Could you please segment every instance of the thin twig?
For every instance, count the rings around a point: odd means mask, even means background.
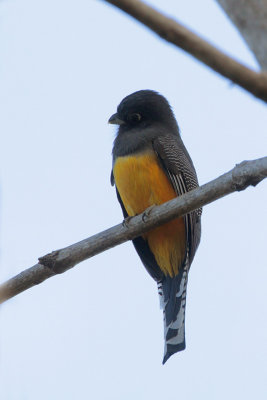
[[[0,303],[26,290],[31,287],[40,283],[56,274],[62,273],[73,267],[77,264],[106,250],[138,236],[143,233],[176,217],[180,217],[196,209],[212,202],[233,192],[244,190],[250,185],[256,186],[262,180],[267,176],[267,157],[256,160],[243,162],[227,173],[208,183],[196,189],[170,201],[160,206],[156,206],[150,210],[130,219],[127,224],[122,223],[68,247],[53,252],[43,257],[39,258],[39,263],[24,271],[0,285]]]
[[[146,4],[138,0],[104,0],[120,9],[137,20],[156,33],[162,38],[184,50],[214,70],[238,85],[263,101],[267,102],[267,73],[258,73],[250,69],[219,50],[208,42],[188,29],[184,26],[173,19],[162,14]]]

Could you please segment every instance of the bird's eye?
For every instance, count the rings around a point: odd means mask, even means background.
[[[132,113],[134,114],[130,114],[128,119],[130,120],[128,121],[135,123],[140,121],[142,117],[141,116],[139,113]]]

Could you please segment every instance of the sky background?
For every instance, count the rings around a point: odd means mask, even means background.
[[[168,44],[123,13],[101,1],[86,0],[66,1],[2,0],[0,4],[0,127],[1,135],[0,158],[0,277],[2,281],[35,264],[39,256],[83,239],[120,222],[123,218],[114,190],[110,185],[111,151],[116,129],[106,123],[123,97],[138,89],[154,89],[163,94],[172,106],[180,126],[184,142],[193,160],[202,184],[233,168],[236,163],[266,155],[267,141],[267,114],[264,104],[210,70],[183,52]],[[186,331],[187,350],[172,357],[163,367],[163,322],[155,283],[144,269],[130,242],[117,247],[84,262],[73,269],[19,295],[1,306],[0,359],[0,398],[4,400],[144,399],[266,399],[267,386],[266,249],[266,181],[256,187],[231,195],[204,208],[202,241],[190,271],[187,300]],[[153,4],[210,40],[223,50],[253,68],[258,68],[252,54],[214,0],[161,1],[156,0]]]

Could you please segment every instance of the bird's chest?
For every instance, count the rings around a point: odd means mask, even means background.
[[[127,156],[117,158],[113,168],[113,172],[116,186],[128,215],[133,216],[142,212],[150,206],[161,204],[175,197],[176,197],[175,191],[158,161],[156,154],[152,151],[148,151],[148,152]]]

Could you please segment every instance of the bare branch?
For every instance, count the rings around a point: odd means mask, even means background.
[[[165,16],[151,7],[138,0],[104,0],[115,6],[128,14],[152,30],[164,39],[184,50],[214,70],[238,85],[260,99],[267,102],[267,74],[255,72],[224,53],[191,31],[181,24],[170,18]]]
[[[141,234],[174,218],[183,216],[185,214],[236,191],[240,191],[245,189],[250,185],[256,186],[262,180],[267,176],[267,157],[256,160],[243,162],[227,173],[208,183],[196,189],[170,201],[162,205],[154,207],[149,211],[132,218],[126,224],[122,223],[77,243],[62,249],[53,252],[43,257],[39,258],[39,263],[24,271],[0,285],[0,303],[26,290],[31,287],[40,283],[56,274],[62,273],[73,267],[77,264],[106,250],[138,236]]]
[[[263,70],[267,70],[267,0],[217,0],[234,24],[235,24],[255,56],[260,65]]]

